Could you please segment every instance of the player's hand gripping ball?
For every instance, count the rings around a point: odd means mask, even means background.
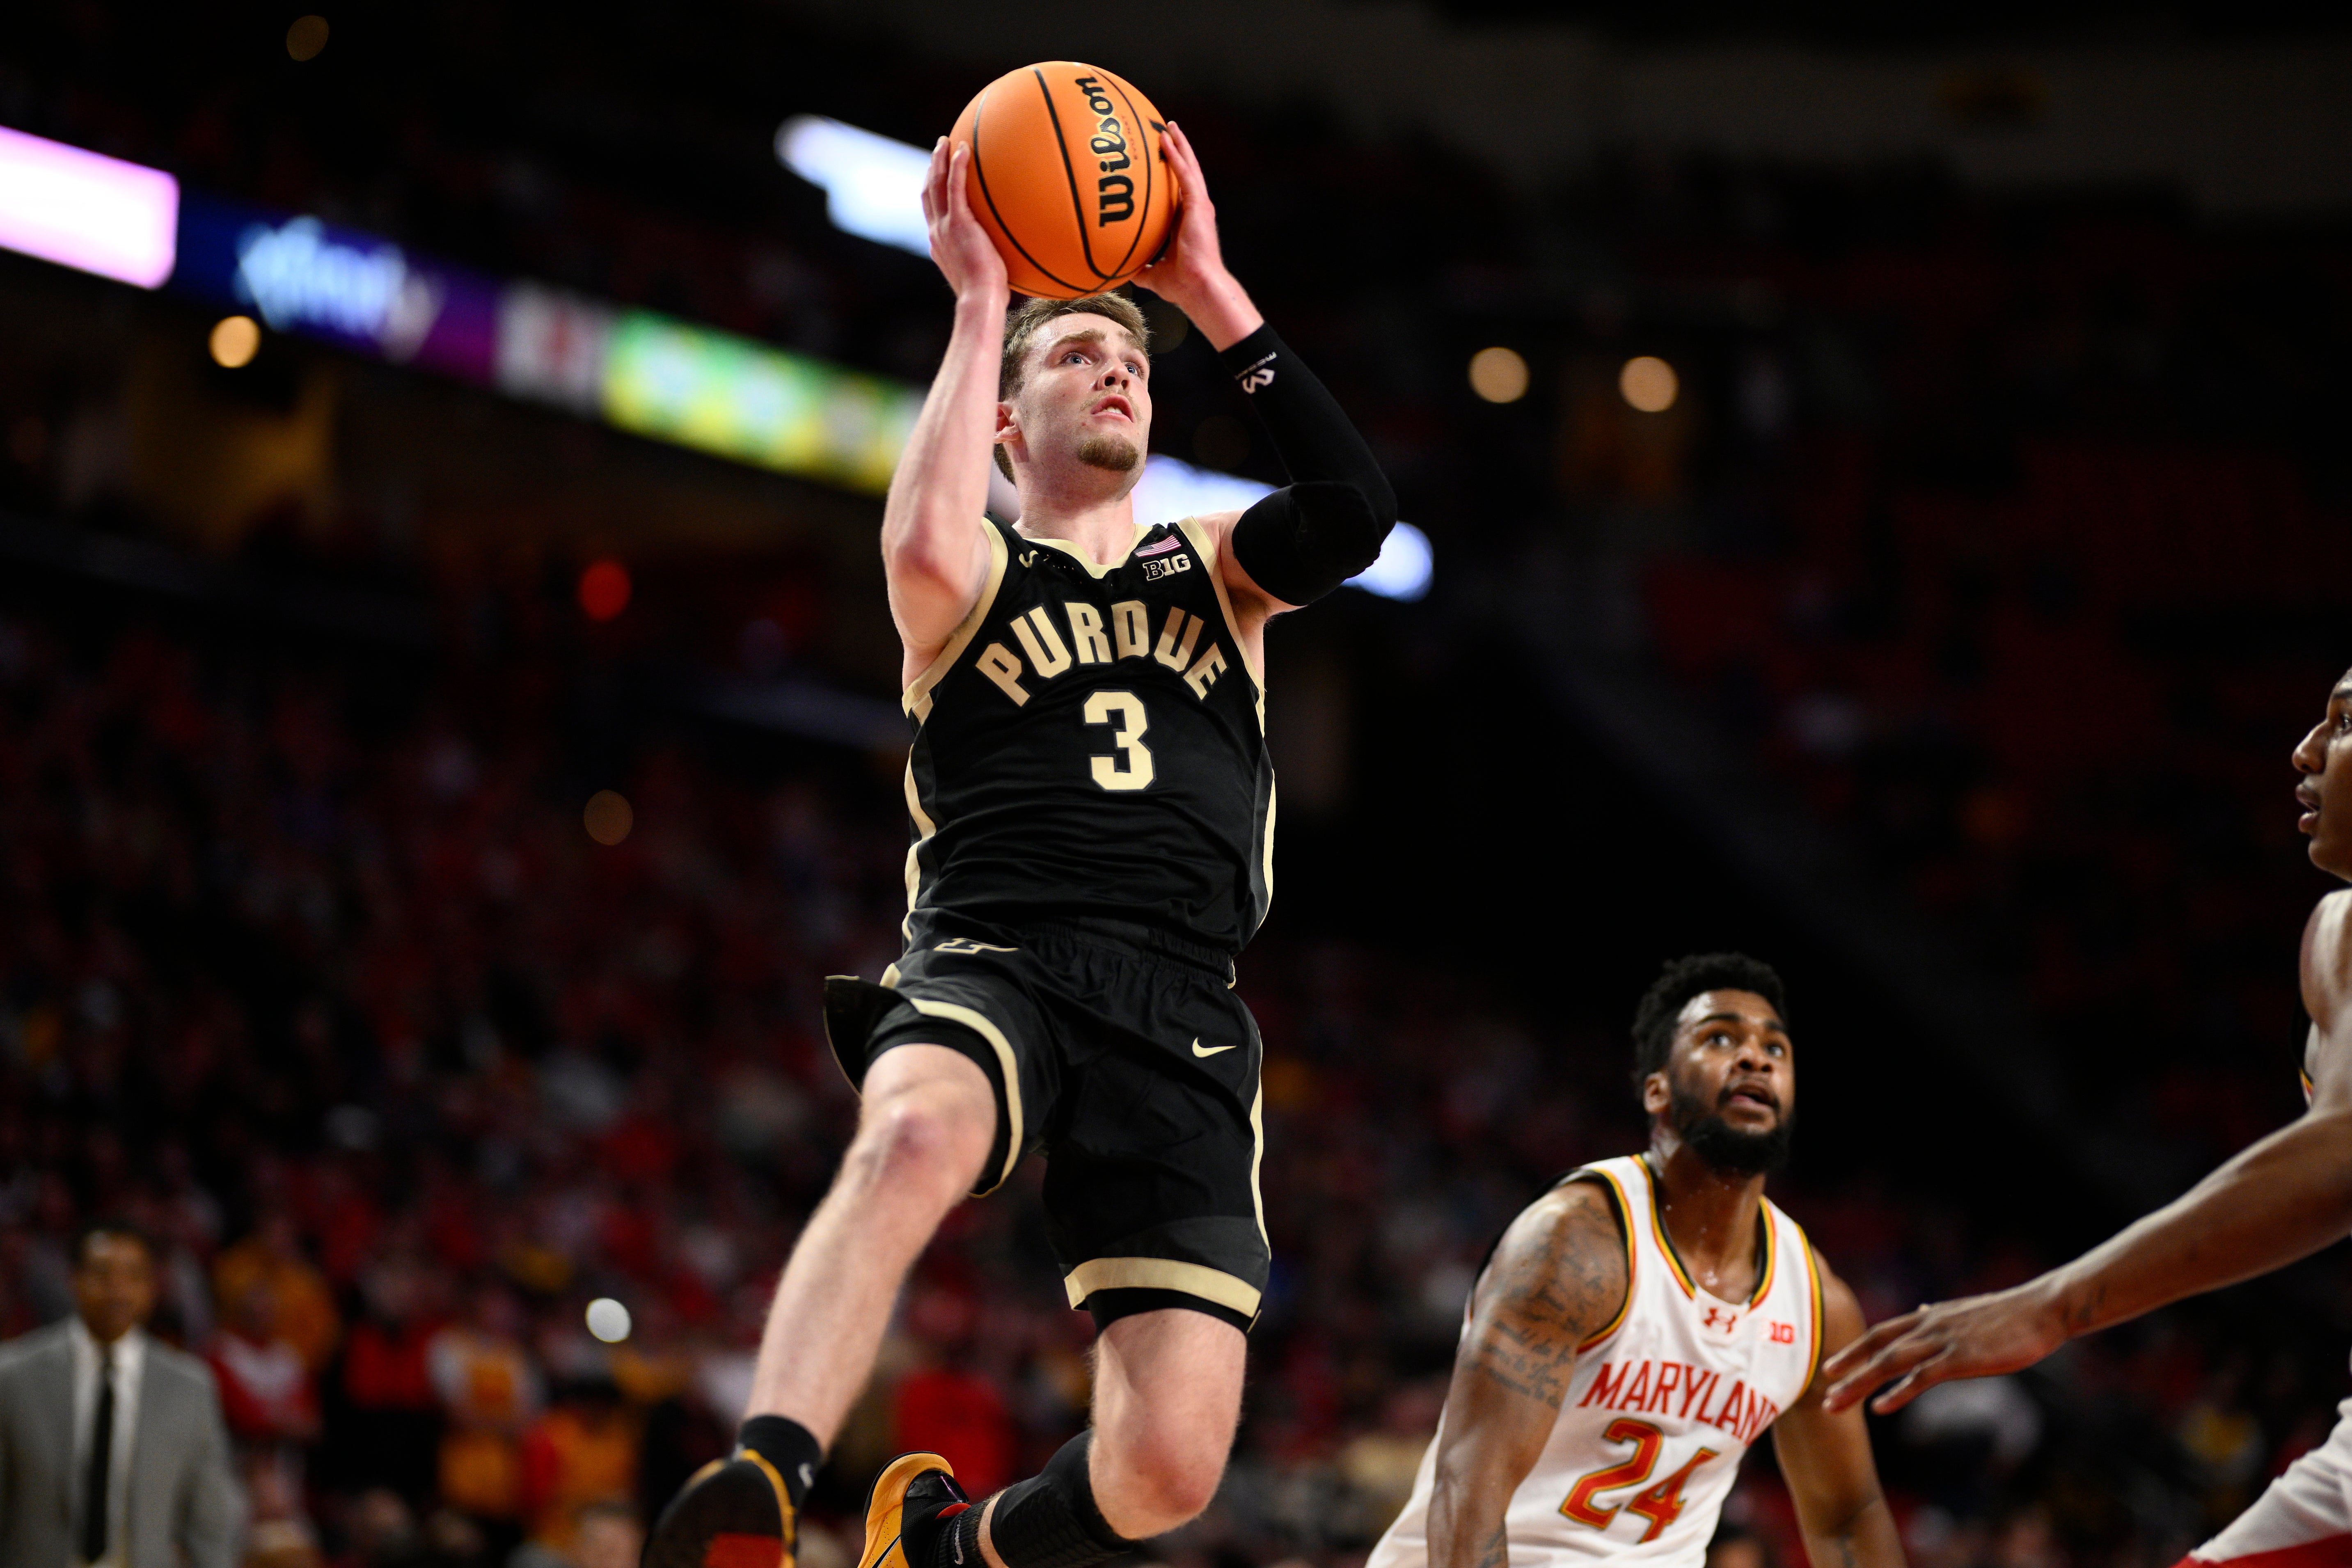
[[[967,184],[971,210],[1004,259],[1011,289],[1033,296],[1066,299],[1104,292],[1129,279],[1158,258],[1171,238],[1178,193],[1161,153],[1162,119],[1149,100],[1116,74],[1079,63],[1054,60],[1012,71],[982,89],[959,117],[950,141],[970,145]]]

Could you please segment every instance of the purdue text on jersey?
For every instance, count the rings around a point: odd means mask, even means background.
[[[1249,666],[1217,568],[1213,537],[1188,522],[1138,529],[1126,558],[1099,567],[1064,542],[1033,539],[990,521],[988,577],[975,606],[904,698],[914,730],[906,783],[914,835],[908,863],[909,944],[925,942],[948,911],[1010,929],[1034,920],[1108,919],[1149,926],[1229,953],[1239,951],[1263,920],[1270,897],[1274,781],[1264,736],[1262,675]]]

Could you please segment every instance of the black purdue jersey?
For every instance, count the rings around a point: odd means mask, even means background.
[[[992,520],[985,523],[991,564],[977,603],[929,668],[907,689],[904,705],[915,729],[906,783],[914,837],[908,862],[909,946],[968,934],[957,915],[999,927],[1060,919],[1108,919],[1142,924],[1228,953],[1238,952],[1263,921],[1270,897],[1275,785],[1264,733],[1262,689],[1235,634],[1211,536],[1190,521],[1139,529],[1128,556],[1108,568],[1093,566],[1073,544],[1028,538]]]

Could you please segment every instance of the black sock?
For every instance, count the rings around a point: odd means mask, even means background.
[[[1069,1441],[1051,1458],[1040,1475],[1010,1487],[998,1495],[989,1527],[989,1539],[1006,1568],[1086,1568],[1139,1544],[1118,1535],[1108,1525],[1092,1493],[1087,1464],[1092,1433],[1088,1431]]]
[[[982,1524],[985,1512],[985,1500],[969,1506],[952,1520],[941,1533],[934,1561],[934,1568],[987,1568],[980,1545]]]
[[[823,1448],[812,1433],[800,1424],[782,1415],[759,1415],[747,1418],[739,1428],[738,1446],[755,1451],[774,1467],[784,1482],[794,1510],[801,1508],[824,1459]]]

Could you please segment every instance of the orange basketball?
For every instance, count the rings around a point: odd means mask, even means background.
[[[1067,299],[1110,290],[1158,258],[1171,236],[1177,191],[1160,149],[1162,121],[1151,103],[1117,74],[1079,63],[1053,60],[1011,71],[982,90],[960,115],[950,139],[971,146],[968,187],[971,209],[1003,257],[1013,289],[1034,296]]]

